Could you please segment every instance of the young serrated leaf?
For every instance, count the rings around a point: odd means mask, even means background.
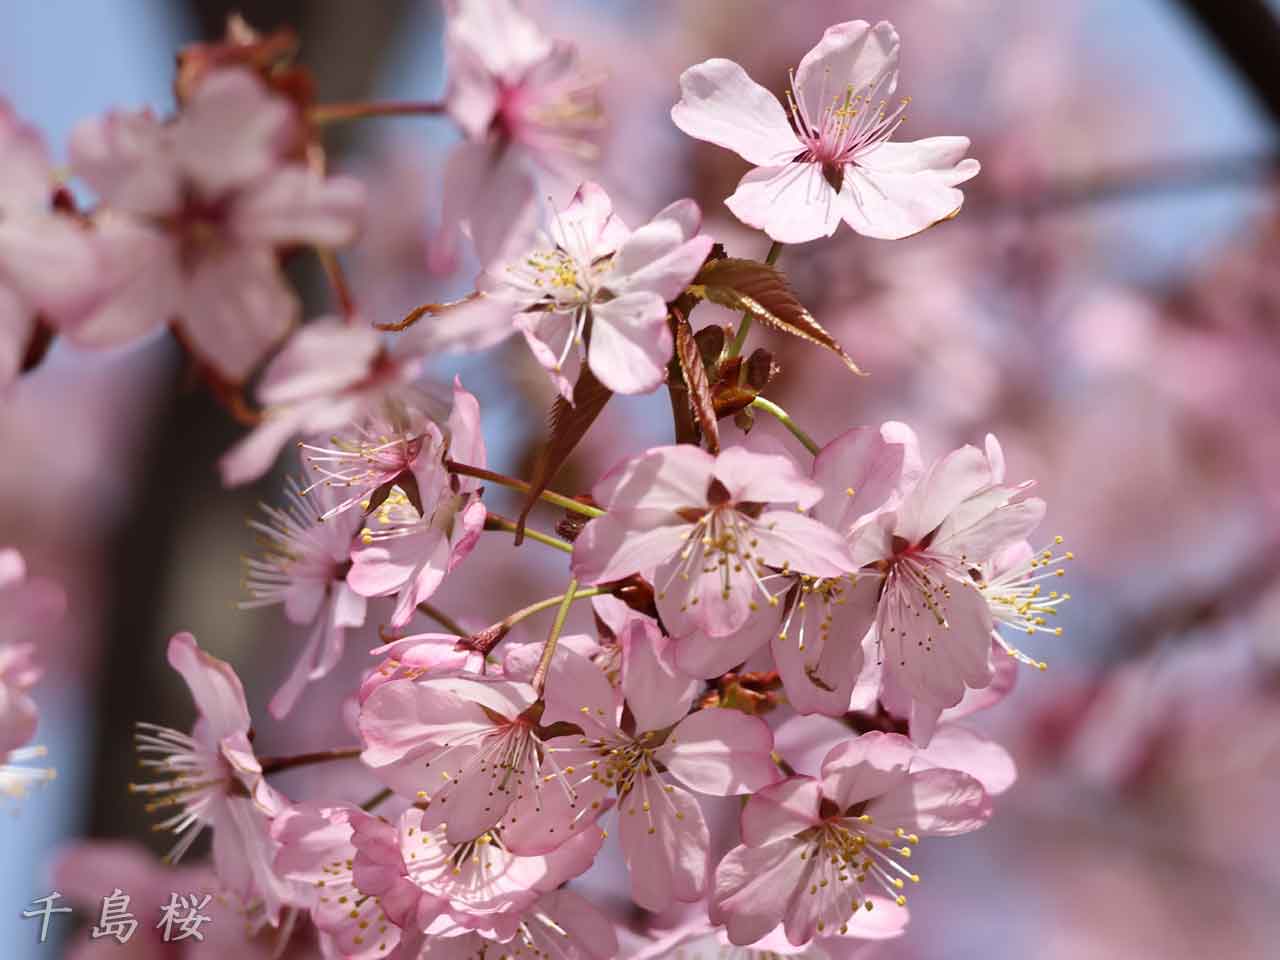
[[[710,386],[700,350],[687,318],[682,313],[674,313],[676,354],[679,359],[681,370],[688,388],[688,398],[710,453],[718,453],[720,448],[716,409],[712,399]]]
[[[526,500],[517,519],[516,544],[521,543],[528,515],[541,494],[545,491],[565,462],[614,393],[598,381],[587,365],[583,364],[574,387],[574,401],[571,405],[562,397],[556,397],[549,416],[549,439],[537,459]]]
[[[750,313],[753,318],[777,329],[820,346],[836,354],[854,374],[863,375],[862,371],[833,336],[820,325],[799,301],[783,274],[771,264],[737,258],[725,258],[707,262],[692,283],[690,289],[711,301],[734,310]]]

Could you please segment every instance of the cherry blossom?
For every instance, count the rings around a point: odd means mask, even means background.
[[[273,871],[276,844],[270,836],[270,820],[287,806],[283,797],[266,783],[249,739],[250,719],[241,682],[230,665],[201,651],[192,635],[180,632],[169,641],[168,662],[184,679],[196,704],[198,718],[190,735],[149,723],[140,723],[136,739],[141,764],[159,779],[130,786],[131,791],[149,797],[148,811],[177,807],[177,811],[156,826],[180,835],[169,860],[178,861],[206,826],[213,830],[213,859],[219,882],[245,905],[260,903],[265,921],[277,926],[282,908],[296,902],[297,889]]]
[[[286,491],[288,503],[283,509],[263,505],[267,521],[253,520],[250,525],[263,538],[264,552],[261,558],[245,558],[245,584],[253,599],[240,602],[244,608],[281,604],[289,622],[312,627],[309,639],[291,674],[270,703],[269,709],[276,718],[286,716],[307,684],[328,675],[342,658],[346,629],[363,626],[368,602],[347,584],[351,547],[363,522],[357,513],[346,512],[325,523],[322,518],[336,499],[333,488],[320,484],[308,498],[301,483],[291,480]]]
[[[418,604],[429,598],[447,575],[472,552],[488,513],[480,498],[481,488],[476,478],[448,472],[444,460],[451,457],[471,466],[483,467],[487,460],[477,400],[455,380],[453,408],[443,429],[424,418],[378,432],[379,426],[361,426],[358,438],[337,438],[330,453],[321,453],[312,445],[312,458],[333,485],[347,485],[366,498],[394,483],[384,502],[374,512],[360,537],[365,547],[354,552],[348,580],[354,590],[364,596],[398,595],[391,622],[398,628],[408,622]]]
[[[223,481],[228,487],[250,482],[268,471],[288,439],[294,435],[314,436],[344,428],[384,410],[420,372],[420,358],[411,352],[384,350],[379,334],[367,326],[348,324],[335,317],[323,317],[296,331],[269,364],[257,389],[258,400],[265,406],[263,421],[223,457],[220,466]]]
[[[1026,495],[1026,487],[1003,484],[997,444],[989,443],[990,454],[968,445],[933,463],[895,509],[880,513],[853,545],[854,555],[861,565],[870,565],[884,574],[875,620],[876,662],[882,664],[887,683],[895,683],[911,698],[911,736],[926,745],[940,712],[959,703],[967,688],[980,689],[991,684],[993,615],[990,603],[980,588],[981,567],[1009,545],[1022,542],[1044,516],[1044,501]]]
[[[467,842],[497,825],[513,806],[521,813],[551,806],[555,800],[542,798],[549,793],[569,793],[565,772],[549,746],[555,736],[540,724],[542,709],[531,686],[525,683],[464,676],[440,677],[429,674],[422,680],[398,679],[382,683],[361,703],[360,726],[366,745],[363,761],[385,782],[406,797],[430,804],[422,822],[425,829],[446,823],[450,843]],[[556,840],[553,827],[547,840]]]
[[[691,200],[677,201],[658,213],[651,221],[631,232],[613,212],[611,200],[602,188],[591,182],[581,184],[571,203],[556,216],[531,249],[520,251],[517,259],[490,267],[477,282],[482,296],[444,316],[448,327],[438,325],[430,336],[436,344],[486,345],[518,330],[523,334],[536,359],[547,370],[561,395],[572,403],[573,387],[565,367],[575,351],[605,387],[623,394],[651,392],[663,382],[674,345],[667,322],[667,302],[676,298],[697,273],[714,241],[700,232],[701,212]]]
[[[104,202],[94,216],[108,289],[101,303],[82,320],[62,326],[68,337],[83,346],[104,347],[128,342],[173,321],[182,339],[226,380],[241,382],[270,348],[283,338],[300,313],[299,301],[282,276],[277,261],[279,250],[300,243],[332,248],[352,241],[363,209],[363,186],[351,178],[326,178],[288,159],[297,124],[292,108],[246,69],[229,68],[208,72],[174,121],[164,124],[149,111],[119,111],[83,122],[73,133],[70,146],[72,166]]]
[[[445,164],[441,224],[429,258],[435,269],[452,269],[460,226],[467,226],[482,267],[511,252],[536,215],[539,180],[563,178],[597,153],[594,138],[602,119],[594,80],[583,77],[576,68],[576,51],[571,44],[548,37],[513,0],[451,0],[446,6],[445,54],[450,76],[445,105],[467,139],[454,148]]]
[[[0,163],[6,172],[0,192],[0,389],[12,381],[21,371],[40,313],[52,322],[68,322],[87,309],[96,293],[99,264],[87,232],[68,215],[53,210],[54,172],[41,134],[18,118],[7,101],[0,99]]]
[[[739,219],[782,243],[800,243],[833,234],[842,220],[861,235],[895,240],[915,234],[958,213],[964,197],[956,187],[979,173],[978,161],[964,158],[970,146],[966,137],[937,137],[911,142],[890,141],[903,121],[908,100],[889,107],[887,100],[897,88],[899,37],[888,22],[849,21],[829,27],[818,44],[805,55],[791,77],[786,108],[734,61],[716,58],[691,67],[680,78],[682,98],[670,111],[674,123],[688,135],[732,150],[754,165],[725,203]]]
[[[623,709],[603,672],[586,658],[569,651],[558,651],[551,667],[542,722],[548,726],[572,724],[582,731],[581,737],[549,745],[567,791],[546,791],[541,808],[509,817],[504,835],[512,849],[533,852],[552,848],[567,833],[593,832],[588,827],[606,810],[608,793],[617,793],[620,840],[630,875],[632,898],[648,910],[661,911],[676,901],[692,902],[705,892],[710,839],[701,808],[690,790],[718,797],[749,793],[777,780],[780,775],[771,757],[772,738],[764,722],[730,709],[706,709],[687,714],[688,704],[672,687],[651,683],[657,665],[624,672],[623,685],[630,720],[623,729]],[[633,657],[656,656],[651,648],[636,647]],[[676,783],[663,778],[663,769]]]
[[[311,889],[309,911],[316,926],[328,939],[331,949],[346,960],[370,960],[387,956],[400,944],[401,932],[384,911],[378,898],[365,895],[354,883],[354,862],[357,852],[352,840],[351,818],[363,816],[363,812],[349,806],[319,808],[305,803],[285,808],[272,820],[271,833],[280,846],[273,866],[282,877]]]
[[[903,865],[921,835],[957,835],[982,827],[991,814],[990,801],[978,781],[961,772],[933,769],[914,772],[910,766],[916,751],[908,739],[894,734],[869,733],[834,748],[823,761],[820,777],[792,776],[751,796],[743,810],[741,824],[743,844],[728,852],[717,871],[711,916],[724,922],[729,941],[741,945],[752,944],[782,922],[788,942],[802,946],[816,935],[854,932],[854,914],[865,907],[871,892],[882,892],[905,904],[901,889],[920,878]]]
[[[48,751],[42,746],[29,746],[37,728],[38,710],[28,691],[39,681],[42,672],[35,660],[35,644],[24,639],[58,620],[65,610],[66,600],[60,587],[48,580],[29,576],[21,553],[14,548],[0,548],[0,792],[16,798],[21,797],[29,787],[54,778],[54,769],[26,765],[31,761],[44,757]]]
[[[424,812],[413,806],[401,814],[396,825],[368,815],[352,813],[355,883],[364,894],[380,898],[382,909],[404,930],[449,937],[471,930],[491,940],[509,941],[519,933],[525,912],[543,895],[586,870],[591,864],[604,838],[598,830],[579,834],[547,855],[522,856],[510,851],[499,828],[457,844],[447,841],[446,827],[423,828]]]
[[[813,506],[822,496],[821,489],[802,475],[790,458],[734,447],[716,456],[689,445],[654,448],[616,467],[593,488],[593,496],[608,512],[588,524],[575,544],[573,564],[574,575],[588,584],[617,580],[633,573],[654,571],[657,605],[667,629],[679,639],[698,631],[707,636],[695,643],[709,650],[705,655],[685,655],[683,638],[678,659],[685,671],[710,676],[746,659],[769,634],[742,630],[755,610],[781,602],[764,584],[774,568],[836,578],[855,569],[844,541],[835,531],[794,510],[770,508],[770,503],[794,503],[803,510]]]

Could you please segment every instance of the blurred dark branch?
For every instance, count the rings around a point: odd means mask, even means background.
[[[968,191],[973,199],[968,208],[971,212],[1004,213],[1012,211],[1036,214],[1166,192],[1263,185],[1280,174],[1280,152],[1267,151],[1242,155],[1155,162],[1120,170],[1042,184],[1018,190],[982,190],[977,181]]]
[[[1213,40],[1221,53],[1239,73],[1261,105],[1267,110],[1273,125],[1280,126],[1280,21],[1267,0],[1175,0]]]
[[[1280,543],[1269,543],[1250,554],[1243,555],[1238,562],[1215,581],[1196,587],[1183,585],[1163,601],[1145,604],[1143,612],[1120,620],[1110,634],[1110,640],[1103,644],[1103,649],[1116,652],[1117,658],[1130,659],[1145,653],[1167,638],[1181,636],[1196,629],[1248,614],[1253,606],[1267,595],[1268,589],[1280,580]]]

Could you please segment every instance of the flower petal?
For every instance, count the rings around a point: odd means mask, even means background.
[[[742,842],[748,846],[757,847],[794,837],[821,822],[820,810],[822,797],[821,784],[816,779],[806,776],[792,776],[766,787],[750,797],[742,810],[740,826]]]
[[[932,769],[912,774],[890,792],[873,800],[867,809],[881,825],[901,828],[931,835],[952,836],[973,831],[983,826],[993,813],[990,799],[980,783],[975,778],[959,771]]]
[[[665,381],[667,364],[673,352],[672,336],[666,321],[666,305],[662,296],[652,292],[632,291],[591,308],[592,330],[588,358],[590,367],[602,384],[617,393],[634,394],[652,392]]]
[[[292,165],[280,168],[250,190],[238,197],[230,214],[231,228],[242,241],[276,245],[309,244],[324,247],[337,247],[351,243],[360,228],[365,208],[365,189],[360,181],[347,176],[325,177],[302,166]]]
[[[714,58],[689,68],[680,77],[681,99],[671,110],[671,117],[676,126],[691,137],[716,144],[737,153],[753,165],[767,165],[797,156],[803,149],[795,135],[782,106],[774,95],[753,80],[740,65],[727,59]]]
[[[826,29],[822,38],[801,60],[796,70],[794,84],[805,112],[811,124],[818,125],[823,112],[851,92],[866,96],[874,92],[877,98],[891,96],[896,88],[900,40],[892,25],[884,20],[872,27],[867,21],[855,20],[832,25]]]
[[[655,775],[641,775],[631,790],[619,803],[620,841],[631,878],[631,898],[641,907],[656,912],[666,910],[674,901],[693,902],[701,898],[706,886],[710,837],[701,809],[695,798],[680,787],[666,785]]]
[[[940,137],[911,143],[886,142],[859,155],[856,162],[847,166],[841,193],[843,218],[858,234],[879,239],[899,239],[911,236],[955,215],[963,204],[963,193],[955,186],[976,176],[980,169],[978,160],[969,159],[947,166],[960,140],[967,151],[967,138]]]
[[[834,802],[841,812],[893,789],[905,779],[916,752],[910,741],[901,735],[873,731],[838,745],[831,749],[822,763],[822,795]]]
[[[848,175],[843,192],[837,193],[824,177],[821,165],[809,162],[793,162],[776,165],[757,167],[743,177],[734,193],[726,201],[727,207],[746,225],[762,230],[777,242],[794,244],[831,236],[847,214]]]
[[[699,685],[696,679],[680,671],[674,663],[674,649],[671,639],[663,634],[655,621],[648,617],[633,613],[617,636],[617,641],[622,650],[622,691],[635,719],[637,732],[657,731],[672,726],[685,717]]]
[[[778,781],[782,777],[772,758],[773,738],[768,726],[760,719],[732,709],[706,708],[693,713],[680,722],[668,739],[654,754],[678,780],[697,792],[720,796],[752,793]]]
[[[216,740],[249,730],[251,723],[242,685],[234,670],[228,663],[204,653],[190,633],[180,633],[173,636],[168,645],[167,658],[171,667],[181,675],[189,688],[200,716],[206,720],[211,737]]]

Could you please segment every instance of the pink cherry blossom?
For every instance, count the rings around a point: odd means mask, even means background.
[[[614,923],[589,901],[565,887],[543,895],[526,910],[512,936],[504,941],[473,932],[443,931],[440,935],[428,937],[417,931],[403,935],[402,957],[421,957],[425,960],[476,960],[492,955],[518,960],[527,956],[539,960],[613,960],[618,954],[618,939]]]
[[[268,705],[273,716],[280,718],[289,713],[306,684],[330,674],[341,658],[345,645],[345,631],[365,623],[367,601],[347,584],[351,548],[362,524],[359,514],[348,511],[326,522],[321,519],[336,499],[333,489],[322,484],[309,497],[302,492],[303,485],[291,479],[286,492],[288,503],[283,509],[263,505],[267,522],[255,520],[249,524],[263,539],[263,557],[245,559],[245,584],[253,599],[240,603],[243,608],[281,604],[289,622],[312,627],[308,641],[291,674]]]
[[[682,98],[670,111],[674,123],[688,135],[732,150],[754,165],[725,203],[740,220],[783,243],[800,243],[833,234],[842,220],[858,233],[886,240],[913,235],[958,213],[964,197],[956,187],[979,173],[978,161],[964,158],[970,144],[966,137],[936,137],[914,142],[891,142],[891,138],[903,121],[907,100],[891,108],[887,103],[897,87],[899,37],[889,22],[848,21],[829,27],[792,74],[787,99],[789,111],[733,61],[716,58],[689,68],[680,78]]]
[[[267,784],[249,739],[250,719],[241,682],[229,664],[202,652],[192,635],[180,632],[170,640],[167,661],[183,677],[195,701],[198,717],[191,734],[141,722],[136,738],[141,764],[160,779],[130,786],[131,791],[150,798],[149,812],[177,807],[177,811],[156,826],[180,835],[169,860],[177,862],[205,827],[212,828],[214,866],[223,887],[246,905],[259,902],[266,922],[277,926],[282,908],[296,902],[299,890],[273,872],[276,844],[270,836],[270,820],[287,806],[283,797]]]
[[[323,317],[296,331],[277,355],[271,360],[257,389],[258,398],[265,408],[263,422],[223,457],[219,466],[224,484],[234,486],[249,482],[267,473],[290,436],[315,436],[335,431],[379,414],[391,403],[420,372],[420,358],[409,351],[385,351],[378,333],[365,325],[347,323],[336,317]]]
[[[601,669],[572,651],[557,651],[549,673],[543,724],[574,724],[583,735],[552,742],[547,751],[559,768],[565,792],[545,792],[542,807],[509,815],[504,834],[511,849],[532,852],[551,848],[567,832],[592,832],[588,827],[605,811],[609,792],[617,793],[620,840],[630,875],[632,898],[648,910],[661,911],[676,901],[693,902],[705,891],[710,837],[701,809],[690,790],[718,797],[749,793],[777,780],[779,774],[771,756],[772,738],[763,721],[729,709],[705,709],[688,714],[689,704],[672,685],[653,684],[657,663],[624,671],[623,690],[631,718],[623,729],[623,708]],[[637,645],[632,657],[657,656]]]
[[[513,0],[451,0],[446,6],[445,54],[450,78],[445,105],[467,139],[454,148],[446,162],[440,228],[429,258],[436,269],[452,268],[460,226],[467,226],[482,267],[513,251],[509,247],[536,213],[539,181],[564,178],[596,155],[595,135],[602,122],[595,82],[578,73],[574,46],[546,36]]]
[[[882,664],[887,683],[895,683],[911,698],[911,736],[926,745],[940,712],[959,703],[967,688],[981,689],[991,684],[993,615],[990,602],[981,589],[981,568],[1007,546],[1022,542],[1044,516],[1044,501],[1026,495],[1025,486],[1006,486],[997,445],[990,455],[968,445],[933,463],[895,509],[882,512],[853,545],[855,559],[884,573],[875,622],[877,662]]]
[[[449,330],[461,345],[472,339],[486,345],[515,330],[522,332],[537,361],[547,370],[561,395],[572,402],[573,385],[565,368],[575,351],[604,385],[619,393],[633,394],[653,391],[663,382],[674,345],[667,322],[666,303],[676,298],[697,274],[714,241],[700,232],[701,212],[690,199],[674,202],[641,227],[631,232],[612,211],[612,203],[602,188],[590,182],[581,185],[568,207],[556,214],[547,232],[511,262],[493,266],[477,282],[483,296],[445,316]],[[432,335],[437,343],[446,344],[448,337],[439,331]]]
[[[21,370],[40,313],[55,323],[74,319],[96,293],[99,265],[88,233],[68,215],[53,212],[52,204],[55,185],[52,165],[40,133],[17,118],[8,102],[0,98],[0,164],[6,172],[0,191],[0,389],[12,381]]]
[[[65,611],[66,599],[61,588],[49,580],[28,576],[24,559],[17,549],[0,547],[0,792],[16,798],[21,797],[29,787],[54,778],[54,769],[27,765],[31,761],[44,757],[48,751],[42,746],[28,746],[36,731],[39,712],[28,692],[40,678],[42,671],[35,661],[35,644],[25,639],[57,621]]]
[[[443,431],[432,421],[419,420],[415,427],[400,427],[397,433],[374,433],[371,427],[362,428],[361,441],[336,439],[334,453],[312,455],[328,475],[327,482],[354,486],[367,497],[388,484],[395,484],[384,503],[375,510],[361,536],[365,548],[354,551],[348,582],[362,596],[398,595],[391,622],[397,628],[409,622],[418,604],[431,597],[444,578],[473,551],[487,516],[477,479],[448,472],[444,462],[447,457],[480,468],[487,463],[478,402],[455,380],[453,408]]]
[[[877,945],[903,935],[910,915],[908,910],[883,897],[868,896],[873,909],[859,911],[851,920],[847,936],[820,936],[802,946],[796,946],[787,940],[783,927],[779,926],[760,939],[745,947],[735,946],[723,930],[702,917],[656,937],[654,941],[634,956],[632,960],[663,960],[675,956],[683,960],[773,960],[784,957],[796,960],[865,960],[875,954]]]
[[[357,855],[350,818],[364,816],[356,807],[342,806],[320,808],[306,803],[285,808],[272,821],[271,832],[279,847],[274,866],[280,875],[309,889],[311,917],[317,928],[328,937],[331,947],[345,960],[372,960],[388,956],[400,943],[401,931],[389,918],[377,897],[365,895],[356,885],[354,878],[354,859]]]
[[[982,827],[991,814],[989,799],[979,783],[964,773],[936,769],[914,772],[910,767],[916,751],[908,739],[895,734],[869,733],[835,747],[823,761],[820,777],[792,776],[750,797],[740,819],[743,844],[728,852],[717,871],[711,916],[724,923],[731,943],[752,944],[782,922],[788,942],[801,946],[816,936],[853,933],[853,915],[866,904],[871,892],[884,893],[904,904],[903,887],[919,879],[902,864],[921,835],[957,835]]]
[[[287,158],[298,123],[291,106],[246,69],[228,68],[209,72],[172,122],[164,124],[148,111],[118,112],[83,122],[73,133],[70,146],[72,166],[105,204],[94,216],[108,287],[104,300],[82,321],[64,326],[67,336],[81,345],[100,347],[129,342],[173,321],[182,339],[225,379],[240,383],[299,317],[299,301],[278,270],[278,251],[300,243],[332,248],[353,240],[363,209],[363,187],[351,178],[326,178]]]
[[[358,701],[362,705],[377,688],[394,680],[403,679],[417,680],[432,675],[475,674],[494,669],[491,664],[486,666],[484,656],[474,651],[458,648],[458,636],[451,634],[425,633],[407,636],[372,649],[370,655],[384,657],[377,667],[368,673],[359,688]]]
[[[377,818],[353,812],[354,879],[361,892],[378,898],[387,915],[406,931],[453,937],[470,930],[492,940],[509,941],[519,933],[526,912],[541,896],[584,872],[592,864],[604,837],[598,830],[581,833],[546,856],[520,856],[510,851],[500,830],[492,830],[459,844],[448,841],[445,826],[423,827],[424,811],[412,806],[393,825]]]
[[[563,806],[545,795],[569,793],[563,768],[547,745],[553,738],[540,723],[542,708],[527,683],[477,677],[428,675],[423,681],[400,679],[381,683],[361,705],[360,728],[365,741],[364,762],[385,782],[404,796],[431,803],[421,823],[428,828],[447,823],[447,837],[452,844],[468,841],[496,826],[513,806],[519,811]],[[558,837],[548,834],[549,850]]]
[[[780,603],[763,583],[775,569],[836,578],[855,569],[843,539],[836,532],[795,510],[771,509],[769,503],[793,503],[805,510],[822,497],[821,489],[802,475],[790,458],[731,447],[716,456],[688,444],[655,448],[616,467],[593,488],[594,498],[609,512],[589,523],[575,544],[572,566],[576,577],[589,584],[617,580],[634,573],[653,571],[658,609],[669,632],[682,641],[698,630],[710,639],[699,642],[722,646],[729,664],[742,661],[767,639],[767,633],[740,631],[759,607]],[[683,654],[676,654],[686,672],[697,672]]]

